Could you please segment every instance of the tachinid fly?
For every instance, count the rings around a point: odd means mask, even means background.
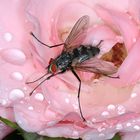
[[[116,73],[117,70],[115,66],[108,62],[97,58],[95,56],[99,54],[100,51],[99,46],[101,44],[102,40],[95,46],[89,45],[81,45],[86,36],[87,31],[89,23],[89,16],[85,15],[78,20],[72,29],[64,43],[59,44],[51,46],[48,45],[39,40],[31,31],[31,34],[37,41],[46,46],[50,48],[57,47],[62,45],[64,46],[62,51],[60,55],[54,59],[52,59],[51,57],[50,62],[47,68],[47,72],[42,76],[34,81],[29,82],[25,83],[28,84],[33,83],[43,78],[44,76],[49,75],[48,77],[44,79],[34,88],[30,94],[31,95],[41,84],[47,80],[48,80],[56,75],[61,74],[67,71],[68,70],[70,70],[77,79],[79,81],[78,96],[77,94],[80,113],[80,114],[84,122],[86,120],[82,112],[80,100],[80,96],[81,82],[80,78],[77,73],[76,70],[88,72],[102,74],[111,77],[110,75]]]

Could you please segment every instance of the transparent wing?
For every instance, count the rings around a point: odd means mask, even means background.
[[[85,15],[81,17],[76,23],[72,29],[65,42],[64,50],[66,51],[70,51],[77,47],[82,43],[86,36],[86,32],[89,24],[89,16],[87,15]]]
[[[114,63],[109,62],[96,58],[92,58],[88,60],[87,60],[82,63],[77,63],[73,65],[74,68],[78,70],[88,72],[102,74],[107,75],[111,75],[117,72],[117,67],[112,64]]]

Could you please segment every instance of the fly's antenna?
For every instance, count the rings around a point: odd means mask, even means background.
[[[36,89],[43,83],[48,79],[45,79],[39,83],[30,93],[29,95],[31,96]]]
[[[31,84],[36,82],[40,80],[47,75],[48,75],[48,72],[46,73],[40,77],[33,81],[26,82],[26,84]],[[36,89],[44,82],[46,81],[46,78],[38,84],[30,93],[29,95],[31,96]]]
[[[34,83],[38,81],[47,75],[48,75],[48,72],[46,73],[40,77],[33,81],[26,82],[26,84],[30,84]]]

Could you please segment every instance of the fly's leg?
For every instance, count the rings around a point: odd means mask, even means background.
[[[61,71],[55,74],[52,74],[39,83],[30,93],[29,95],[31,96],[36,89],[43,83],[47,80],[48,80],[52,77],[56,76],[56,75],[64,73],[66,71]]]
[[[34,32],[30,32],[31,35],[40,43],[45,46],[49,47],[50,48],[57,47],[63,45],[65,44],[63,43],[51,46],[48,45],[39,40],[33,33]]]
[[[101,41],[95,46],[97,47],[101,48],[99,47],[100,45],[103,41],[103,40],[99,40]]]
[[[78,101],[80,113],[83,120],[83,121],[87,121],[86,120],[83,115],[81,106],[80,97],[81,83],[81,81],[79,77],[76,72],[75,72],[73,68],[71,68],[71,70],[72,72],[79,82],[78,96],[76,97],[78,97]]]

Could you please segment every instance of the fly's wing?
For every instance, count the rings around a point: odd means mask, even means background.
[[[88,60],[87,60],[82,63],[76,63],[72,66],[76,69],[82,71],[88,72],[101,74],[106,75],[111,75],[117,72],[117,67],[112,64],[114,63],[109,62],[96,58],[92,58]]]
[[[76,22],[76,23],[72,29],[65,42],[64,48],[65,49],[63,50],[68,52],[72,50],[77,47],[82,43],[86,36],[86,32],[89,24],[89,16],[87,15],[83,16]]]

